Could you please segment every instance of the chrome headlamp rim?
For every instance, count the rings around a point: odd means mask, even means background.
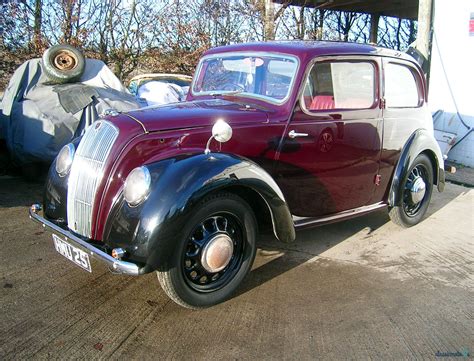
[[[151,174],[146,166],[141,166],[135,168],[130,172],[125,181],[123,191],[124,198],[127,203],[130,207],[135,207],[141,204],[147,199],[150,192],[151,184]],[[142,186],[143,188],[142,192],[139,193],[137,198],[131,200],[128,194],[128,187],[132,187],[134,186]],[[142,184],[132,184],[133,178],[139,171],[143,174]]]
[[[57,173],[60,177],[64,177],[68,175],[71,169],[75,154],[75,147],[71,142],[63,146],[57,156],[55,165],[55,169]],[[64,152],[67,152],[67,155],[63,159]]]

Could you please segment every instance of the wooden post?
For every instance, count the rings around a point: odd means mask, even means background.
[[[419,0],[418,19],[418,26],[416,44],[416,48],[426,59],[426,63],[423,64],[423,69],[426,74],[426,80],[428,92],[429,92],[431,58],[432,36],[433,3],[434,0]]]
[[[380,15],[379,13],[373,13],[375,14],[371,14],[370,31],[370,40],[368,40],[372,43],[377,44],[378,38],[378,27],[379,23]]]
[[[432,0],[419,0],[418,19],[418,27],[416,45],[417,50],[421,52],[426,59],[430,59],[431,44],[432,14]]]

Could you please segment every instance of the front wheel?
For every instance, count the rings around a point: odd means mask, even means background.
[[[431,197],[433,186],[433,168],[430,160],[424,153],[417,156],[409,170],[402,180],[400,191],[402,196],[400,205],[391,208],[389,212],[390,217],[393,222],[403,227],[409,227],[415,225],[421,221],[427,210]]]
[[[256,249],[257,224],[252,210],[244,200],[234,194],[226,193],[221,193],[205,198],[198,206],[195,213],[189,219],[177,243],[168,267],[166,271],[157,271],[158,279],[163,289],[172,300],[183,307],[196,309],[210,306],[224,301],[235,291],[252,266],[255,257]]]

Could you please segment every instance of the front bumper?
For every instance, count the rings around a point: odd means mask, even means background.
[[[30,207],[29,214],[30,218],[35,221],[50,229],[54,233],[61,235],[72,245],[79,248],[90,255],[92,257],[106,264],[114,273],[131,275],[136,276],[144,273],[144,269],[133,263],[119,260],[114,258],[108,254],[81,239],[69,231],[63,229],[57,225],[40,216],[37,212],[42,209],[39,204],[35,204]]]

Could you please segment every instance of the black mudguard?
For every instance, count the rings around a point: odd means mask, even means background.
[[[445,182],[444,163],[442,154],[438,144],[432,134],[425,129],[417,129],[410,137],[403,148],[393,176],[389,194],[388,202],[390,206],[400,206],[402,193],[400,191],[400,184],[404,176],[413,163],[416,157],[423,152],[427,154],[433,163],[434,183],[437,185],[438,191],[442,192],[444,190]]]
[[[66,216],[67,212],[67,187],[69,175],[61,178],[55,170],[56,158],[50,167],[47,178],[46,184],[44,190],[43,197],[44,215],[48,220],[53,221],[64,228],[67,228],[67,220]]]
[[[64,177],[59,176],[55,168],[57,159],[55,158],[50,167],[49,170],[46,183],[43,194],[43,199],[44,215],[48,220],[52,221],[59,226],[67,230],[67,191],[69,176],[69,174]],[[81,137],[73,139],[72,143],[77,150]]]
[[[147,199],[138,207],[130,207],[120,194],[109,215],[104,234],[104,240],[108,247],[113,248],[119,247],[129,250],[131,260],[144,264],[148,272],[165,267],[179,237],[187,236],[180,233],[190,215],[204,197],[211,193],[239,187],[244,187],[254,192],[257,197],[262,197],[269,209],[272,219],[274,233],[279,240],[287,242],[295,240],[295,231],[291,214],[280,189],[270,175],[258,165],[247,159],[234,155],[219,153],[188,155],[164,160],[147,165],[152,177],[152,189]]]

